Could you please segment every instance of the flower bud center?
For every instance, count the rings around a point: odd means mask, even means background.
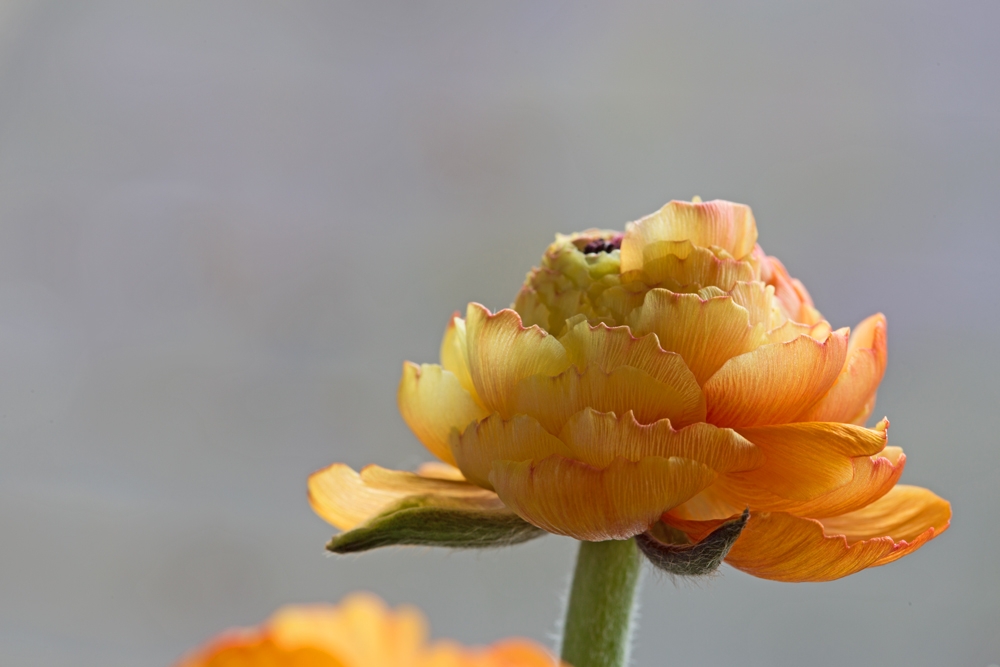
[[[596,239],[587,243],[583,250],[583,254],[596,254],[601,252],[605,252],[609,253],[620,248],[623,236],[619,235],[609,239]]]

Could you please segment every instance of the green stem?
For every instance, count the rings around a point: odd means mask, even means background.
[[[569,600],[562,642],[562,658],[574,667],[623,667],[627,665],[630,647],[630,628],[641,563],[638,550],[633,539],[623,541],[581,542]]]

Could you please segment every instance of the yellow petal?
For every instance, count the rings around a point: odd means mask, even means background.
[[[628,327],[638,336],[655,332],[661,348],[680,354],[699,382],[703,384],[731,358],[752,351],[764,342],[763,325],[750,325],[748,311],[735,303],[732,297],[722,296],[704,300],[694,294],[676,294],[663,289],[652,289],[647,293],[642,306],[632,311],[627,318]]]
[[[622,414],[632,410],[641,423],[650,423],[666,418],[677,424],[688,424],[697,422],[703,413],[698,396],[658,381],[637,368],[621,366],[608,374],[594,364],[581,372],[575,366],[556,377],[538,375],[523,379],[517,387],[511,414],[526,414],[535,418],[551,433],[558,433],[569,418],[587,407],[603,412]]]
[[[710,484],[717,474],[709,468],[689,459],[652,457],[633,462],[619,457],[603,470],[557,455],[538,461],[499,461],[494,464],[490,480],[505,505],[530,523],[550,532],[590,541],[629,538],[648,529],[664,512],[686,500]]]
[[[492,411],[499,411],[509,414],[506,410],[515,386],[524,378],[537,374],[556,376],[571,366],[565,350],[556,338],[537,327],[524,328],[516,311],[505,309],[493,315],[483,306],[472,302],[467,310],[466,331],[470,375],[482,403]]]
[[[756,242],[757,232],[752,212],[748,206],[719,200],[708,202],[691,202],[671,201],[659,211],[627,225],[621,248],[621,273],[643,268],[645,247],[664,241],[690,241],[695,245],[706,248],[716,246],[723,249],[736,259],[742,259],[751,253]]]
[[[454,374],[463,388],[467,390],[476,402],[482,405],[471,378],[468,361],[466,327],[465,322],[456,311],[450,319],[441,345],[440,354],[441,366],[446,370]]]
[[[690,421],[704,421],[704,399],[700,386],[680,355],[662,350],[656,336],[652,334],[636,338],[627,327],[607,327],[604,323],[593,327],[584,319],[572,326],[560,340],[567,352],[570,362],[582,370],[593,363],[608,373],[622,366],[633,367],[646,373],[654,379],[676,390],[685,406],[683,412],[690,416]],[[678,421],[674,425],[683,425]]]
[[[880,313],[866,319],[853,330],[849,340],[847,361],[830,391],[814,407],[807,416],[810,420],[823,421],[836,421],[863,424],[869,417],[874,407],[876,392],[884,374],[887,362],[886,325],[884,316]]]
[[[622,282],[632,282],[640,280],[648,285],[656,285],[676,291],[690,292],[708,286],[718,287],[727,292],[733,288],[738,281],[754,281],[754,268],[749,262],[737,260],[729,256],[719,256],[710,249],[696,246],[687,241],[659,241],[643,248],[643,269],[622,274]]]
[[[950,504],[927,489],[905,485],[898,485],[880,499],[859,510],[821,520],[826,535],[843,535],[851,546],[870,539],[889,537],[895,544],[893,551],[879,558],[878,565],[893,561],[918,548],[924,543],[945,531],[950,526],[951,512]]]
[[[764,457],[758,449],[733,430],[717,428],[709,424],[697,423],[675,431],[668,420],[661,420],[648,425],[640,424],[630,411],[619,417],[612,413],[602,413],[588,408],[573,416],[561,431],[559,438],[569,449],[568,457],[598,468],[607,468],[618,456],[634,462],[650,457],[666,458],[679,457],[699,462],[718,472],[728,472],[750,470],[764,463]]]
[[[454,464],[449,445],[449,439],[452,428],[462,431],[468,424],[489,415],[461,385],[455,375],[437,365],[425,364],[419,366],[405,361],[397,396],[398,404],[402,417],[420,440],[434,455],[447,463]]]
[[[412,473],[389,470],[372,465],[363,468],[359,474],[346,465],[338,463],[312,474],[308,480],[309,501],[314,511],[325,520],[341,530],[350,530],[366,522],[408,498],[432,497],[441,504],[458,508],[481,509],[502,509],[503,505],[494,493],[465,482],[423,477]]]
[[[492,489],[489,476],[493,463],[499,460],[520,461],[545,458],[553,454],[569,455],[569,450],[561,440],[548,432],[532,417],[521,414],[506,420],[497,412],[485,419],[470,425],[461,434],[452,433],[451,447],[458,466],[464,475],[470,482],[486,489]]]
[[[821,343],[808,336],[800,336],[790,342],[764,345],[751,352],[731,359],[703,385],[707,401],[708,421],[720,426],[741,427],[786,423],[800,420],[835,382],[846,357],[847,345],[847,330],[838,330]]]
[[[738,428],[738,432],[761,449],[767,458],[766,463],[758,469],[728,476],[725,482],[736,495],[732,500],[739,505],[750,504],[751,498],[757,497],[756,489],[761,489],[778,496],[793,500],[809,500],[850,483],[855,473],[854,457],[874,455],[882,451],[886,442],[886,429],[868,429],[854,425],[818,422],[805,422],[749,428]]]

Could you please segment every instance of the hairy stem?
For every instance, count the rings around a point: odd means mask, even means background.
[[[630,629],[641,564],[639,552],[633,539],[623,541],[581,542],[572,584],[562,640],[562,658],[574,667],[623,667],[627,665],[630,649]]]

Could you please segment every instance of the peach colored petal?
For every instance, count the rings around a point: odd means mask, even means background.
[[[687,459],[650,457],[634,462],[618,457],[608,467],[601,469],[557,455],[538,461],[499,461],[494,464],[490,480],[505,505],[530,523],[550,532],[590,541],[629,538],[648,529],[664,512],[688,499],[712,482],[717,474],[705,465]]]
[[[904,469],[905,457],[899,447],[887,447],[876,456],[861,456],[852,459],[853,478],[846,484],[808,500],[793,500],[774,493],[766,487],[749,483],[739,475],[723,476],[707,492],[713,492],[726,499],[732,507],[748,506],[755,511],[780,511],[813,518],[820,518],[839,515],[865,507],[888,493],[897,483]]]
[[[801,336],[789,342],[764,345],[751,352],[731,359],[703,385],[707,401],[707,421],[721,426],[740,427],[787,423],[800,420],[835,382],[846,357],[848,335],[846,330],[838,330],[830,335],[824,343],[807,336]]]
[[[530,416],[521,414],[505,420],[498,412],[479,422],[471,425],[461,434],[456,433],[452,435],[451,447],[459,467],[469,481],[485,489],[493,489],[488,477],[494,462],[500,460],[521,461],[545,458],[553,454],[570,455],[568,447],[558,438],[545,430],[540,423]]]
[[[462,482],[467,481],[461,471],[455,466],[438,461],[432,461],[419,464],[415,473],[422,477],[439,479]]]
[[[436,504],[458,508],[498,510],[504,507],[494,493],[465,482],[422,476],[412,473],[390,470],[372,465],[366,466],[359,474],[344,464],[337,463],[314,473],[308,479],[309,502],[315,512],[326,521],[344,531],[353,529],[407,499],[414,498],[433,498]]]
[[[478,404],[482,404],[471,378],[468,361],[466,326],[465,322],[456,311],[451,317],[441,344],[440,353],[441,366],[455,375],[462,387],[466,389]]]
[[[799,280],[791,278],[783,264],[775,256],[761,258],[761,279],[768,285],[774,287],[776,299],[785,317],[796,322],[812,325],[818,322],[821,318],[807,290]]]
[[[658,242],[667,241],[690,241],[695,245],[707,248],[714,246],[720,247],[736,259],[742,259],[751,253],[756,242],[757,232],[752,212],[748,206],[720,200],[706,202],[691,202],[671,201],[659,211],[627,225],[621,248],[621,273],[643,268],[646,248]]]
[[[483,404],[492,410],[504,412],[517,383],[527,377],[537,374],[553,376],[563,372],[570,366],[565,350],[556,338],[537,327],[523,328],[519,314],[506,308],[493,315],[480,304],[472,303],[467,307],[466,334],[470,375]]]
[[[487,647],[470,649],[450,641],[438,641],[431,648],[420,667],[556,667],[561,664],[570,667],[559,661],[545,649],[534,642],[523,639],[507,639],[495,643]]]
[[[655,285],[677,291],[691,291],[709,286],[718,287],[725,291],[731,290],[738,281],[752,281],[754,277],[754,268],[749,262],[737,260],[726,254],[718,255],[710,249],[696,246],[687,240],[681,241],[659,241],[643,248],[644,263],[641,270],[627,272],[621,275],[622,282],[641,281],[648,285]]]
[[[835,421],[862,424],[868,419],[874,407],[876,393],[885,371],[887,361],[886,324],[884,316],[880,313],[866,319],[853,330],[849,340],[847,361],[830,391],[814,407],[807,416],[810,420],[823,421]]]
[[[618,456],[634,462],[650,457],[670,458],[679,457],[699,462],[718,472],[728,472],[750,470],[761,465],[765,458],[758,449],[733,430],[717,428],[706,423],[697,423],[675,431],[667,419],[646,425],[638,423],[630,411],[619,417],[612,413],[602,413],[588,408],[570,418],[558,437],[566,444],[570,453],[567,457],[581,461],[597,468],[607,468]]]
[[[637,368],[622,365],[608,374],[595,364],[580,372],[575,366],[555,377],[539,375],[526,378],[519,383],[514,393],[514,401],[507,414],[526,414],[535,418],[551,433],[558,433],[569,418],[587,407],[603,412],[614,412],[619,415],[631,410],[641,423],[650,423],[666,418],[679,425],[694,423],[704,414],[699,393],[694,393],[688,386],[676,387],[660,382]]]
[[[861,509],[837,516],[821,519],[824,531],[828,535],[843,535],[851,545],[875,538],[887,537],[897,543],[893,551],[879,559],[879,565],[893,561],[912,551],[949,528],[951,516],[950,504],[927,489],[905,485],[898,485],[881,498]]]
[[[461,385],[455,375],[437,365],[425,364],[419,366],[405,361],[397,396],[399,410],[404,420],[422,443],[436,456],[447,463],[454,464],[449,445],[449,439],[452,429],[463,430],[468,424],[489,415]]]
[[[690,415],[691,421],[704,421],[704,398],[699,384],[679,354],[663,350],[654,334],[638,337],[633,336],[628,327],[609,327],[604,324],[592,326],[584,319],[570,328],[560,339],[566,350],[571,362],[581,370],[594,363],[608,374],[621,366],[633,367],[646,373],[655,380],[675,389],[684,399],[685,406],[684,413]]]
[[[868,429],[854,425],[819,422],[802,422],[759,427],[736,429],[739,433],[762,450],[767,458],[766,463],[755,470],[729,475],[726,480],[727,488],[748,494],[747,500],[738,495],[734,501],[745,506],[758,488],[787,499],[803,501],[812,499],[850,483],[855,475],[854,457],[876,455],[885,447],[887,437],[884,423],[881,429]]]
[[[761,325],[764,330],[771,329],[775,316],[776,308],[773,297],[773,289],[755,281],[756,282],[740,282],[735,284],[729,293],[735,304],[746,309],[749,315],[749,322],[751,326]]]
[[[676,294],[664,289],[652,289],[647,293],[643,304],[628,315],[627,324],[637,336],[655,332],[661,348],[680,354],[699,382],[703,384],[730,359],[756,349],[764,340],[763,325],[750,325],[748,311],[734,302],[733,298],[726,296],[704,299],[694,294]]]

